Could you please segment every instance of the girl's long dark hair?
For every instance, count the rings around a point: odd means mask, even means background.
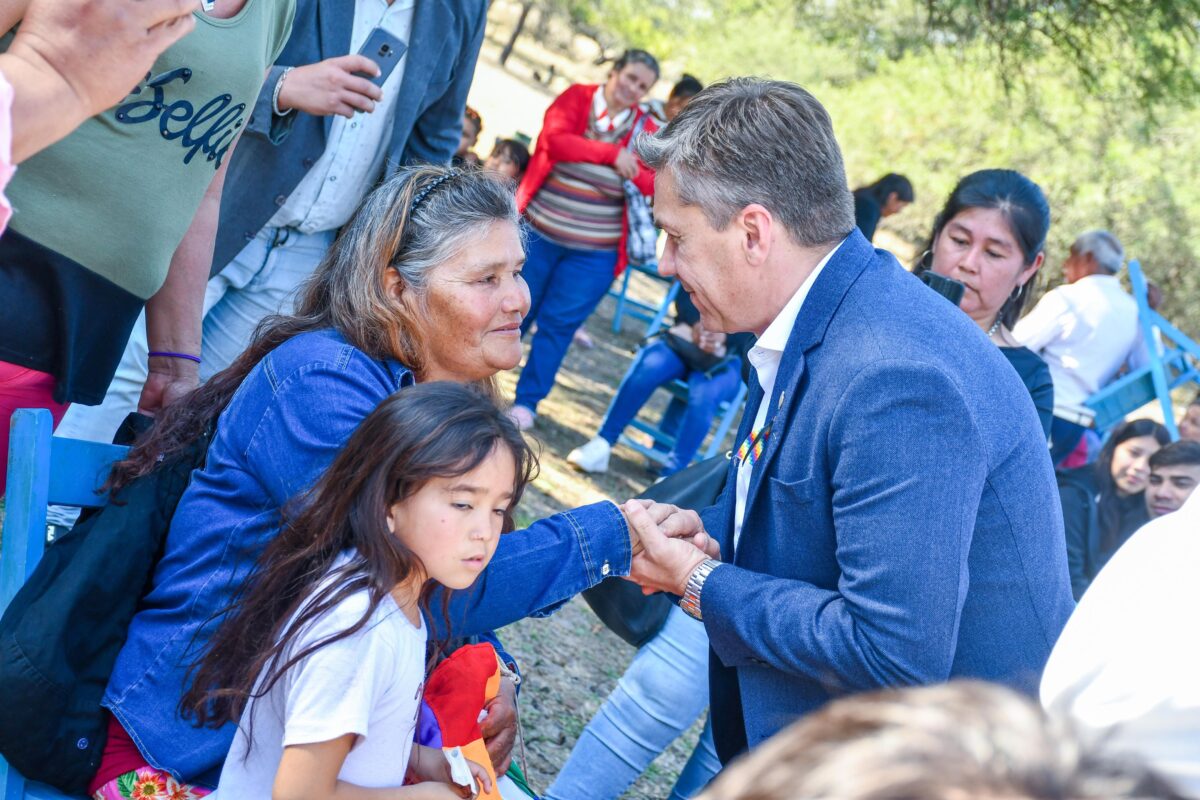
[[[396,359],[420,376],[423,365],[422,320],[415,318],[386,294],[384,273],[395,268],[419,296],[429,272],[456,252],[485,225],[499,220],[519,224],[512,184],[481,171],[464,172],[429,166],[399,172],[366,197],[312,276],[303,284],[294,314],[268,316],[259,324],[246,350],[228,367],[158,414],[152,428],[111,472],[107,488],[113,491],[150,472],[163,460],[182,450],[214,424],[246,377],[269,352],[295,336],[315,330],[336,329],[352,345],[376,360]],[[492,392],[490,380],[480,387]]]
[[[420,561],[388,528],[385,515],[391,506],[410,497],[432,478],[458,476],[472,470],[497,450],[511,454],[516,468],[516,480],[503,531],[513,530],[512,512],[536,469],[536,459],[520,432],[489,396],[465,384],[437,382],[408,387],[391,396],[364,419],[339,455],[310,491],[287,506],[281,528],[260,556],[255,571],[235,599],[199,661],[193,666],[191,684],[180,703],[180,713],[194,718],[198,725],[217,727],[239,719],[249,699],[265,695],[289,669],[320,648],[355,634],[365,626],[395,586],[420,575]],[[309,624],[353,594],[366,590],[369,606],[353,626],[295,651],[294,642]],[[421,611],[428,611],[429,597],[438,586],[430,580],[420,591]],[[333,567],[341,553],[351,553],[347,563]]]
[[[875,200],[881,208],[886,204],[890,195],[895,193],[900,201],[912,203],[916,196],[911,182],[906,176],[896,173],[888,173],[873,183],[854,189],[855,194],[867,194]]]
[[[1044,249],[1051,220],[1049,204],[1041,188],[1034,182],[1019,172],[1008,169],[985,169],[967,175],[959,181],[935,219],[928,247],[933,247],[944,226],[960,212],[974,208],[995,209],[1007,219],[1011,231],[1022,251],[1025,265],[1029,266]],[[1034,275],[1000,308],[1000,317],[1003,324],[1011,329],[1021,317],[1025,306],[1034,289],[1038,276]],[[928,267],[922,263],[915,271],[919,273]]]
[[[1161,446],[1170,443],[1169,433],[1163,425],[1151,419],[1137,419],[1123,423],[1115,429],[1103,446],[1094,466],[1097,491],[1097,519],[1099,528],[1101,549],[1111,552],[1120,544],[1120,499],[1112,473],[1112,463],[1116,447],[1130,439],[1151,435]]]

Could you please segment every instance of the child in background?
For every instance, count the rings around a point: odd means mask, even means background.
[[[322,478],[286,515],[281,531],[266,549],[244,591],[212,639],[181,706],[201,724],[216,726],[238,719],[240,724],[216,790],[220,797],[355,798],[456,798],[472,792],[452,784],[443,752],[412,743],[426,669],[426,627],[422,619],[436,588],[465,589],[472,585],[494,555],[500,533],[512,530],[512,513],[536,463],[521,434],[489,398],[460,383],[431,383],[405,388],[381,404],[361,424]],[[483,767],[469,762],[473,777],[484,790],[492,788]]]
[[[486,169],[498,172],[518,182],[522,179],[530,161],[530,154],[528,148],[523,144],[515,139],[497,139],[494,148],[484,164]]]
[[[1180,419],[1178,425],[1179,436],[1185,440],[1200,442],[1200,394],[1199,392],[1189,405]]]
[[[479,166],[482,160],[473,152],[483,128],[481,116],[477,111],[470,106],[466,106],[464,110],[460,143],[452,159],[452,166],[459,167],[468,167]]]

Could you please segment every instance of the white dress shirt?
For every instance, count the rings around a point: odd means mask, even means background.
[[[1031,312],[1019,321],[1013,330],[1014,337],[1022,344],[1040,355],[1047,363],[1053,380],[1056,407],[1079,410],[1085,400],[1110,381],[1130,356],[1138,343],[1138,311],[1136,301],[1124,291],[1116,275],[1094,274],[1048,292]]]
[[[1099,740],[1108,752],[1130,751],[1142,757],[1190,797],[1200,798],[1200,638],[1196,616],[1200,603],[1200,492],[1195,492],[1180,510],[1151,521],[1129,539],[1098,574],[1060,635],[1043,674],[1040,692],[1043,705],[1049,710],[1069,715],[1085,734]]]
[[[777,316],[770,324],[747,354],[764,394],[763,399],[759,406],[751,431],[756,433],[764,425],[770,408],[775,381],[784,352],[803,305],[817,279],[829,261],[841,246],[840,242],[820,261]],[[734,545],[735,551],[739,541],[746,510],[746,501],[754,467],[748,457],[738,465],[734,525]],[[734,447],[739,447],[743,442],[736,442]]]
[[[341,116],[333,116],[324,152],[268,223],[268,227],[293,227],[307,234],[337,229],[347,223],[366,193],[380,177],[393,126],[393,112],[407,63],[407,51],[382,86],[383,96],[371,113],[356,112],[351,120]],[[408,44],[410,39],[415,0],[395,0],[390,5],[384,0],[356,0],[349,53],[357,53],[375,28],[382,28]]]

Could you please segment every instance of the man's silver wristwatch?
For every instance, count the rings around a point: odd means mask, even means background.
[[[722,563],[713,559],[707,559],[694,568],[688,579],[679,605],[682,610],[690,616],[698,620],[702,620],[700,600],[704,584],[708,577],[715,568]]]

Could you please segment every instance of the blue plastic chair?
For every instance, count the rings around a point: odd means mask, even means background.
[[[648,324],[645,336],[649,335],[653,326],[661,322],[660,311],[664,305],[653,306],[628,296],[628,291],[632,277],[635,272],[644,274],[664,283],[675,284],[671,280],[658,274],[656,262],[645,265],[629,265],[606,294],[616,300],[612,329],[614,333],[620,333],[624,316],[631,316]],[[665,302],[667,308],[675,295],[672,292]],[[617,282],[620,282],[620,289],[615,288]]]
[[[1138,261],[1129,261],[1128,269],[1134,297],[1138,305],[1140,330],[1148,352],[1146,363],[1128,372],[1102,388],[1083,404],[1094,413],[1093,426],[1102,436],[1119,423],[1130,413],[1155,400],[1160,403],[1165,425],[1173,441],[1179,438],[1171,396],[1171,390],[1190,382],[1200,384],[1200,344],[1192,340],[1149,306],[1147,284]]]
[[[667,410],[656,425],[635,417],[629,426],[651,438],[652,446],[646,446],[623,432],[617,441],[660,465],[665,464],[667,457],[675,444],[674,432],[668,429],[674,411],[678,411],[687,404],[689,390],[686,382],[676,379],[660,387],[672,396]],[[746,384],[742,381],[734,398],[721,404],[717,411],[717,430],[712,434],[708,447],[698,452],[693,462],[712,457],[718,453],[724,441],[740,414],[748,392]],[[664,300],[651,316],[646,335],[650,337],[663,328],[671,306],[680,290],[679,281],[673,281]],[[622,380],[622,385],[639,365],[644,353],[644,347],[637,354]],[[604,417],[611,413],[615,400],[615,394]]]
[[[11,417],[3,534],[0,543],[0,609],[5,609],[42,557],[46,543],[46,511],[48,503],[97,508],[106,502],[106,496],[97,490],[104,482],[113,463],[122,458],[127,451],[126,447],[53,437],[53,417],[46,409],[19,409]],[[44,784],[27,781],[0,757],[0,800],[73,800],[70,796]]]

